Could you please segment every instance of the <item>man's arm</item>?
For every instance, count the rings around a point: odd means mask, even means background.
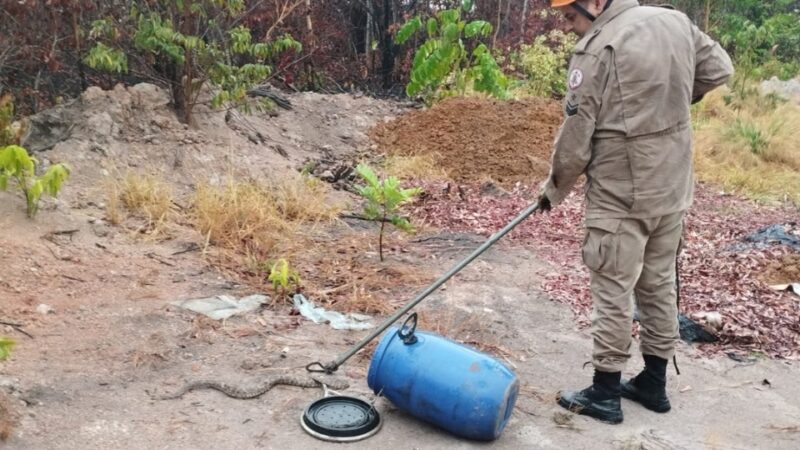
[[[542,194],[553,206],[561,202],[567,195],[579,177],[586,169],[591,158],[591,143],[595,128],[596,119],[600,109],[603,95],[607,82],[610,63],[610,50],[604,50],[601,57],[583,53],[574,55],[568,78],[568,91],[565,103],[565,119],[560,128],[555,142],[550,174],[542,189]]]
[[[734,69],[730,58],[726,51],[715,41],[696,27],[695,25],[691,25],[694,38],[696,55],[695,60],[695,76],[692,97],[694,103],[700,100],[706,93],[727,82],[733,74]]]

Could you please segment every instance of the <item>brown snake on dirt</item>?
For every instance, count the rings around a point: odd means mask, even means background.
[[[219,391],[232,398],[241,399],[252,399],[260,396],[267,392],[277,385],[288,385],[306,388],[321,387],[324,385],[335,390],[341,390],[349,387],[349,383],[345,380],[330,378],[324,378],[320,376],[300,376],[281,375],[269,377],[255,386],[243,387],[236,386],[223,382],[207,380],[201,380],[188,383],[174,393],[157,397],[161,400],[176,399],[181,397],[189,391],[203,389],[213,389]]]

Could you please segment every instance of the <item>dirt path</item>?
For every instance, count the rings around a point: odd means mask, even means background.
[[[370,148],[366,133],[375,123],[405,110],[396,104],[358,97],[299,94],[291,98],[296,108],[277,117],[225,118],[223,114],[200,114],[200,130],[184,129],[166,107],[165,94],[147,86],[109,91],[88,90],[82,102],[52,113],[68,132],[40,158],[72,163],[74,173],[58,203],[47,201],[36,220],[27,220],[20,197],[0,192],[0,320],[21,324],[33,339],[6,325],[0,331],[18,342],[11,358],[0,365],[0,408],[13,411],[11,435],[3,449],[164,449],[341,448],[315,440],[301,430],[298,420],[303,407],[321,394],[318,390],[279,386],[256,400],[235,400],[213,391],[192,392],[177,401],[154,400],[152,395],[174,390],[188,380],[211,378],[238,383],[282,373],[298,373],[311,361],[328,360],[358,341],[365,332],[336,331],[293,314],[289,306],[266,309],[216,322],[172,306],[170,301],[224,294],[238,296],[268,290],[268,286],[248,287],[197,249],[202,238],[186,224],[176,224],[161,241],[105,222],[102,182],[115,169],[152,169],[176,185],[176,202],[184,203],[199,178],[218,184],[233,168],[244,177],[280,176],[315,158],[334,173],[341,159]],[[800,445],[800,399],[797,363],[762,359],[740,364],[726,357],[705,359],[688,346],[680,348],[681,377],[671,375],[668,388],[675,408],[668,415],[656,415],[625,401],[625,423],[614,427],[580,417],[562,420],[553,396],[561,388],[584,388],[592,373],[581,366],[591,358],[589,333],[579,330],[568,306],[554,302],[541,290],[543,274],[558,271],[532,250],[505,241],[466,269],[421,306],[421,327],[482,348],[510,364],[522,380],[523,392],[505,433],[491,448],[747,449],[752,448],[797,449]],[[347,225],[347,242],[330,233],[325,251],[344,261],[335,277],[350,275],[353,252],[370,264],[374,275],[395,281],[394,290],[373,291],[374,299],[395,305],[411,298],[427,279],[439,274],[481,243],[481,237],[427,231],[408,241],[394,235],[386,263],[378,263],[376,249],[351,244],[374,242],[373,224],[354,222]],[[351,448],[476,448],[488,446],[459,439],[413,419],[380,398],[376,404],[386,423],[378,435]],[[338,374],[352,385],[344,392],[373,400],[365,382],[370,352],[357,354]],[[9,418],[0,414],[0,436]],[[638,361],[632,362],[628,375],[638,371]]]
[[[14,318],[26,322],[35,339],[22,339],[12,360],[2,365],[3,382],[22,418],[6,448],[51,448],[74,449],[103,448],[334,448],[305,435],[297,424],[301,410],[321,393],[282,385],[257,400],[238,401],[214,392],[195,392],[175,401],[153,401],[148,393],[173,389],[185,380],[210,376],[228,380],[248,380],[298,368],[312,360],[330,358],[358,339],[362,333],[334,331],[290,316],[287,309],[231,318],[220,326],[166,305],[169,298],[235,292],[233,283],[219,277],[194,253],[183,254],[168,267],[146,256],[151,250],[131,245],[117,274],[80,291],[81,282],[65,279],[67,298],[58,298],[21,279],[35,291],[4,296]],[[694,449],[797,448],[800,396],[796,388],[797,366],[767,359],[746,366],[727,359],[694,359],[692,348],[680,349],[681,377],[670,376],[669,390],[675,408],[667,415],[656,415],[625,401],[626,422],[619,426],[604,425],[576,416],[568,427],[560,427],[553,419],[560,410],[553,402],[554,392],[563,387],[581,387],[590,379],[590,370],[580,368],[589,357],[590,341],[586,333],[577,331],[568,308],[548,301],[538,288],[542,263],[529,251],[503,246],[488,253],[434,295],[424,309],[429,324],[454,330],[453,338],[489,343],[514,366],[523,384],[522,395],[506,432],[491,446],[499,448],[681,448]],[[381,399],[376,403],[385,420],[384,428],[370,440],[350,446],[357,448],[471,448],[484,446],[461,440],[414,420]],[[453,263],[481,241],[467,235],[442,235],[409,244],[438,258],[417,261],[435,271]],[[29,261],[23,250],[34,258],[37,276],[55,276],[78,262],[43,263],[45,241],[30,239],[23,249],[18,240],[1,242],[6,261]],[[345,392],[372,399],[365,382],[368,357],[357,357],[340,371],[353,386]],[[76,255],[86,265],[75,272],[88,281],[103,273],[89,255]],[[24,312],[42,302],[51,305],[57,312],[43,316]],[[129,276],[128,267],[151,276],[145,280]],[[483,324],[478,329],[456,325],[470,320]],[[43,225],[31,235],[57,228]],[[124,242],[114,249],[122,253]]]

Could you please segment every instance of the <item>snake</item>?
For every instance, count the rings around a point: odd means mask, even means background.
[[[323,385],[334,390],[341,390],[349,388],[349,384],[346,380],[331,378],[324,378],[320,376],[301,376],[279,375],[270,377],[252,386],[242,387],[219,381],[209,380],[199,380],[188,383],[173,393],[161,396],[157,399],[163,400],[178,399],[190,391],[204,389],[211,389],[219,391],[231,398],[240,399],[251,399],[259,397],[270,390],[277,385],[286,385],[307,388],[322,387]]]

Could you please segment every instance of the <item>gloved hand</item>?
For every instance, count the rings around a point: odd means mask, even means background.
[[[551,202],[548,198],[545,193],[541,193],[537,201],[539,206],[539,211],[543,212],[549,212],[552,208]]]

